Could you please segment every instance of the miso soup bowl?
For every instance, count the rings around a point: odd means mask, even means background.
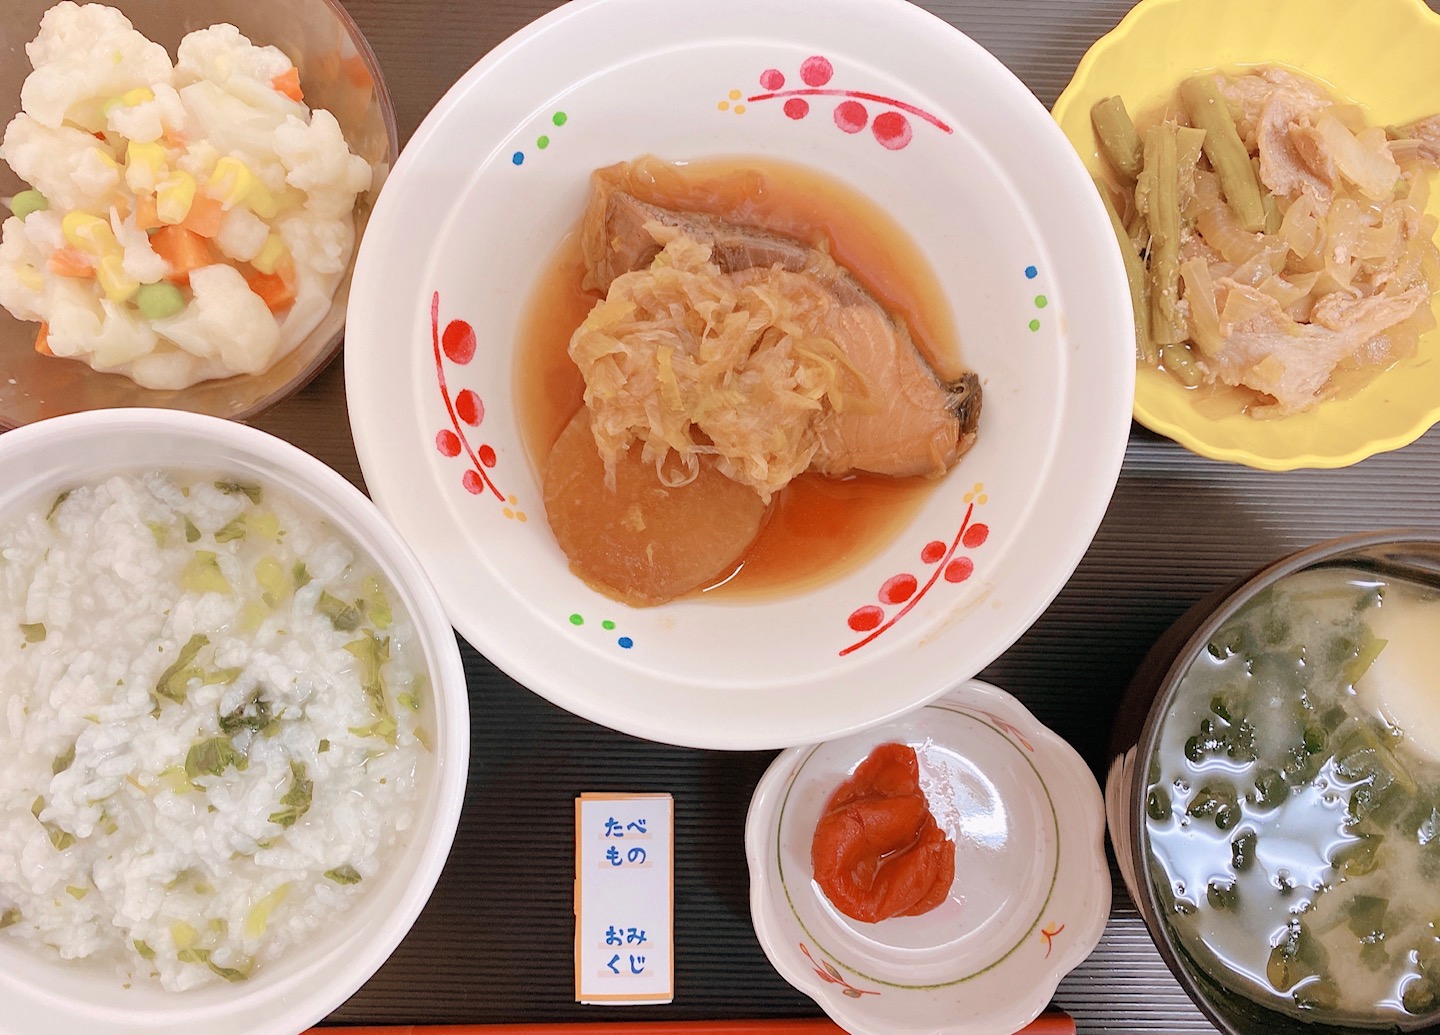
[[[1388,1017],[1363,1026],[1301,1021],[1268,1009],[1234,991],[1193,962],[1170,930],[1152,877],[1145,823],[1146,772],[1160,742],[1160,730],[1174,703],[1180,681],[1220,628],[1255,597],[1282,579],[1300,572],[1329,567],[1345,567],[1412,579],[1432,585],[1440,583],[1440,537],[1432,531],[1405,529],[1358,534],[1324,542],[1286,557],[1251,575],[1200,600],[1164,633],[1141,662],[1123,698],[1111,743],[1112,758],[1105,789],[1107,822],[1118,865],[1127,888],[1166,964],[1203,1013],[1226,1035],[1358,1035],[1378,1029],[1440,1034],[1440,1011],[1397,1025]]]
[[[305,504],[373,561],[414,623],[417,647],[431,684],[427,728],[433,735],[433,752],[423,762],[409,828],[398,837],[368,891],[329,924],[238,983],[220,982],[173,994],[141,976],[130,981],[105,964],[38,954],[0,933],[0,1035],[293,1035],[322,1019],[352,995],[387,960],[417,919],[444,867],[458,824],[468,772],[470,737],[468,698],[459,652],[439,600],[414,555],[372,504],[343,477],[295,446],[239,423],[188,413],[150,409],[112,409],[45,420],[0,435],[0,518],[67,489],[121,472],[163,469],[224,473],[274,486]]]

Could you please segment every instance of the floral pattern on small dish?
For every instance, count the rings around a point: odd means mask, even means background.
[[[851,984],[832,963],[823,959],[817,961],[802,941],[799,945],[802,952],[811,962],[812,968],[820,979],[828,984],[841,985],[840,992],[847,997],[857,999],[865,995],[881,995],[878,991],[860,989]]]

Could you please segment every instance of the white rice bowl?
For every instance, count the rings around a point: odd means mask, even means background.
[[[438,878],[458,821],[468,760],[468,713],[458,651],[432,590],[402,542],[353,486],[297,449],[242,425],[179,413],[128,409],[41,422],[0,438],[0,525],[6,528],[0,580],[0,744],[0,910],[24,917],[0,932],[0,1031],[295,1032],[324,1017],[377,969],[411,925]],[[309,578],[245,636],[224,634],[247,623],[247,571],[234,555],[246,542],[215,544],[213,534],[255,504],[204,479],[182,498],[174,481],[145,471],[211,475],[264,486],[264,509],[277,515],[286,536],[262,549],[305,558]],[[394,707],[393,748],[364,729],[377,721],[345,646],[364,634],[315,611],[321,584],[353,598],[364,567],[335,536],[350,542],[389,588],[391,657],[383,668],[391,702],[413,682],[421,708]],[[175,763],[225,715],[255,716],[256,686],[278,723],[229,730],[249,758],[246,772],[188,773]],[[183,701],[156,698],[157,685],[188,638],[208,628],[210,641],[195,658],[200,668],[242,669],[225,684],[190,680]],[[200,547],[210,547],[235,593],[177,593],[174,572]],[[272,822],[294,780],[297,758],[313,786],[310,804],[292,825]],[[126,780],[158,788],[146,811],[106,813],[105,803]],[[257,899],[284,884],[290,888],[261,937],[255,931]],[[193,518],[203,541],[152,529],[177,507]],[[194,928],[206,956],[179,962],[176,921]],[[57,853],[55,836],[74,835],[79,844]],[[82,485],[58,507],[46,514],[57,493]],[[123,948],[136,940],[154,953],[154,960]],[[244,981],[219,980],[225,970],[245,970]],[[30,813],[37,786],[44,788],[38,816]],[[197,872],[221,876],[213,888]]]

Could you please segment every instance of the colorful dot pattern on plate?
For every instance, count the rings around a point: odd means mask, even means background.
[[[439,391],[450,421],[450,427],[441,429],[435,436],[435,448],[446,458],[465,458],[469,465],[461,477],[461,486],[472,495],[481,495],[488,491],[504,504],[504,517],[521,522],[527,521],[526,513],[517,507],[517,497],[505,495],[495,484],[490,473],[499,461],[495,449],[487,443],[473,444],[468,429],[479,429],[485,418],[485,406],[480,395],[469,387],[452,394],[446,371],[446,363],[459,369],[468,366],[475,357],[478,345],[473,327],[464,320],[450,320],[441,331],[439,318],[440,298],[438,292],[432,295],[430,316],[435,369]]]
[[[753,104],[782,99],[781,109],[787,118],[796,122],[806,119],[812,112],[812,98],[840,98],[832,113],[834,125],[843,133],[854,135],[869,129],[876,142],[887,150],[898,151],[908,146],[914,137],[913,117],[928,123],[946,134],[953,134],[952,128],[933,114],[899,99],[863,91],[831,87],[835,72],[832,62],[824,56],[816,55],[804,59],[797,74],[803,86],[786,89],[787,77],[779,68],[768,68],[759,75],[759,83],[764,92],[745,97],[741,90],[733,89],[716,105],[719,111],[743,115]],[[881,109],[873,118],[866,102]]]
[[[1049,301],[1046,295],[1038,293],[1032,300],[1035,307],[1042,310],[1048,307]],[[1032,264],[1023,271],[1027,280],[1035,280],[1039,274],[1038,268]],[[1041,321],[1037,318],[1032,318],[1029,322],[1028,327],[1033,332],[1038,332],[1041,327]]]
[[[627,650],[634,648],[634,641],[632,637],[627,635],[621,635],[616,640],[616,644],[621,648]],[[572,626],[579,627],[586,625],[586,619],[579,613],[571,613],[568,620]],[[616,624],[613,620],[605,619],[599,623],[600,628],[608,632],[613,632],[616,628]]]
[[[568,114],[563,111],[555,111],[550,118],[551,124],[557,129],[565,126],[568,121]],[[547,131],[537,137],[534,145],[537,150],[544,151],[550,147],[552,140]],[[522,150],[516,150],[511,157],[511,163],[517,167],[522,166],[526,160],[526,153]]]
[[[972,521],[975,508],[989,502],[982,483],[976,483],[963,497],[967,507],[962,523],[949,545],[938,539],[925,544],[919,554],[920,563],[932,570],[922,586],[919,577],[907,571],[891,576],[882,583],[877,592],[878,604],[865,604],[851,612],[847,620],[850,629],[865,636],[839,651],[840,656],[845,656],[865,646],[891,628],[917,605],[942,577],[946,583],[957,584],[967,581],[976,569],[973,559],[967,555],[956,556],[957,550],[973,551],[984,545],[989,536],[989,525]],[[887,609],[899,607],[892,615]]]

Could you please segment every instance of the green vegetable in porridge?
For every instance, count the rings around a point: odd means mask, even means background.
[[[1277,582],[1221,628],[1181,681],[1159,737],[1144,801],[1151,873],[1169,925],[1182,950],[1223,985],[1263,1005],[1307,1020],[1345,1022],[1381,1017],[1393,1023],[1440,1008],[1440,694],[1434,693],[1434,674],[1440,667],[1440,595],[1416,585],[1343,568],[1303,572]]]

